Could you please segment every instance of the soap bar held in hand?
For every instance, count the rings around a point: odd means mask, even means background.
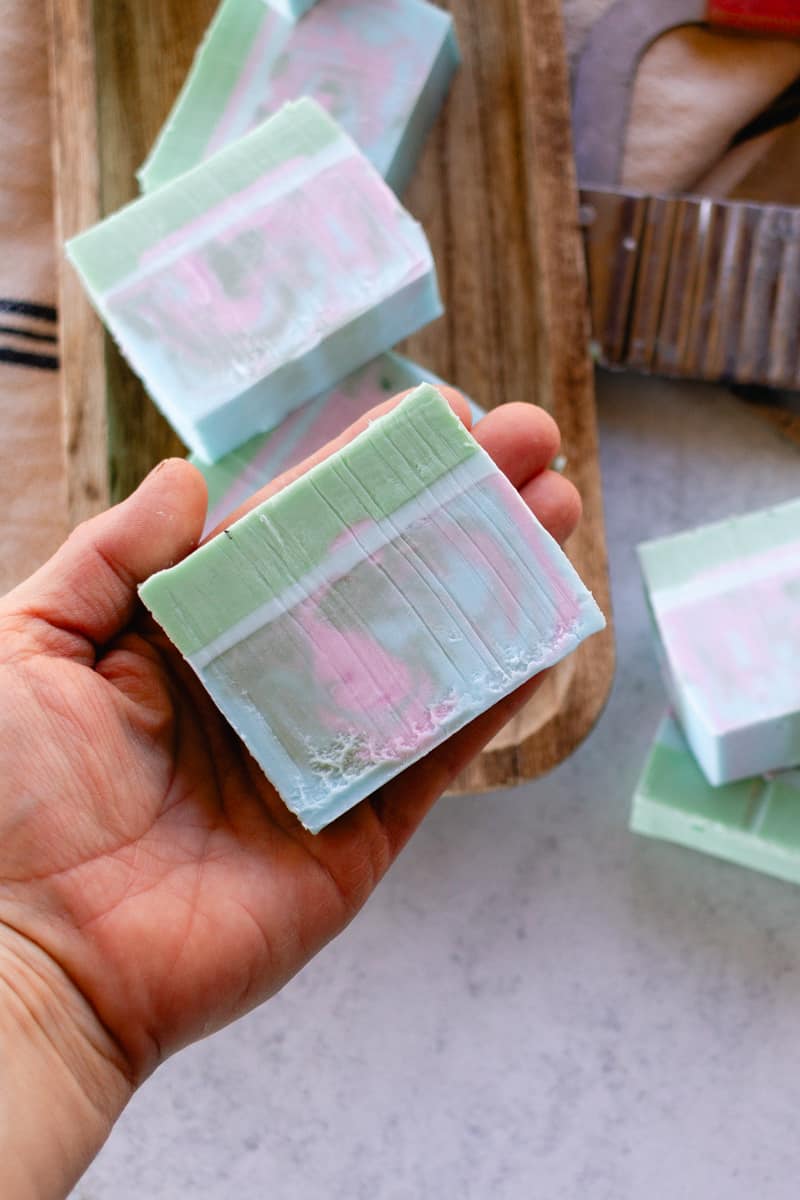
[[[68,244],[68,252],[101,315],[150,394],[191,450],[211,462],[256,434],[273,428],[290,412],[441,313],[431,252],[423,232],[349,137],[310,99],[287,105],[262,126],[175,181],[133,203]]]
[[[411,177],[425,139],[441,108],[459,61],[451,16],[423,0],[324,0],[295,25],[281,17],[261,0],[223,0],[200,48],[186,82],[148,158],[138,173],[142,190],[151,192],[244,134],[278,110],[284,103],[307,95],[315,99],[337,120],[398,194]]]
[[[605,623],[602,614],[559,547],[435,389],[424,384],[345,447],[261,505],[176,566],[152,577],[141,588],[142,599],[195,671],[289,807],[310,830],[317,832],[531,677],[560,660]]]

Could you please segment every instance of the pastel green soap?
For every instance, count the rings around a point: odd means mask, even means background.
[[[149,393],[191,450],[207,461],[214,461],[251,438],[275,428],[286,416],[442,313],[433,263],[424,233],[348,135],[311,99],[289,103],[263,124],[168,184],[130,204],[68,243],[67,250],[94,304]]]
[[[158,188],[257,126],[287,102],[307,95],[318,101],[354,140],[395,191],[401,193],[412,174],[427,135],[443,103],[459,61],[451,16],[425,0],[325,0],[295,24],[258,0],[223,0],[204,38],[185,83],[148,158],[138,173],[143,192]]]
[[[696,762],[676,721],[671,716],[663,720],[634,795],[630,829],[645,836],[670,841],[791,882],[800,883],[800,771],[786,771],[770,777],[756,777],[716,787],[710,785]]]
[[[172,568],[155,575],[141,587],[142,599],[196,673],[288,806],[311,831],[320,830],[539,671],[553,665],[605,624],[600,611],[563,553],[434,387],[424,384],[349,443]]]

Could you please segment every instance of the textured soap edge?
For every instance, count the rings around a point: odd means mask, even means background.
[[[251,526],[257,529],[264,515],[268,518],[276,510],[282,517],[308,489],[308,484],[326,478],[332,469],[331,464],[335,459],[346,462],[357,462],[370,435],[379,432],[389,435],[395,427],[407,425],[407,401],[416,398],[431,404],[437,402],[438,418],[446,421],[452,417],[453,447],[448,463],[440,467],[432,466],[428,475],[420,475],[407,495],[402,473],[396,484],[399,504],[421,493],[455,464],[457,452],[463,459],[484,453],[441,395],[431,385],[423,384],[412,392],[410,397],[373,422],[333,457],[314,465],[302,476],[243,516],[228,529],[228,534],[246,537]],[[154,575],[140,587],[140,595],[149,608],[148,598],[175,579],[179,587],[194,576],[195,572],[204,570],[205,561],[213,562],[218,552],[216,546],[225,534],[220,534],[178,564]],[[192,654],[198,647],[193,643],[180,638],[180,631],[164,627],[182,653]]]

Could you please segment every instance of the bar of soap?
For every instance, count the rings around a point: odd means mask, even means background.
[[[354,440],[172,568],[153,576],[140,588],[142,600],[192,667],[289,807],[312,833],[320,830],[533,675],[560,660],[605,623],[600,611],[561,550],[433,386],[422,385]]]
[[[459,60],[451,16],[422,0],[325,0],[296,25],[273,12],[260,0],[224,0],[211,24],[185,84],[148,159],[137,174],[143,191],[150,191],[181,174],[256,126],[285,103],[308,94],[322,104],[352,137],[397,193],[401,192],[412,173],[429,130],[440,110]]]
[[[710,785],[697,764],[675,719],[667,716],[662,723],[635,792],[631,815],[631,828],[637,833],[683,845],[791,882],[800,883],[800,771],[789,771],[769,777],[756,777],[716,787]]]
[[[208,464],[194,455],[189,460],[203,472],[208,488],[208,511],[204,535],[212,530],[259,489],[282,473],[301,462],[334,438],[372,408],[398,393],[424,382],[441,383],[434,374],[400,355],[390,352],[361,368],[335,387],[293,413],[272,433],[259,435],[213,464]],[[476,404],[469,400],[474,423],[486,413]]]
[[[709,782],[716,785],[800,764],[800,500],[643,544],[639,554],[669,693],[688,741]]]
[[[288,20],[296,21],[311,9],[319,0],[259,0],[259,3],[265,3]]]
[[[257,434],[275,427],[285,416],[441,313],[433,261],[424,233],[352,141],[314,101],[307,99],[288,105],[259,128],[160,190],[140,199],[70,242],[67,250],[97,308],[147,390],[191,450],[211,462]]]

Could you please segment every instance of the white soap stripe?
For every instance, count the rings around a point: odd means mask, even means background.
[[[416,497],[402,505],[388,517],[377,520],[359,531],[358,543],[351,538],[323,562],[324,582],[330,585],[350,572],[369,556],[376,553],[402,533],[415,521],[430,514],[497,471],[487,453],[481,451],[457,466]],[[321,584],[314,571],[303,576],[277,597],[266,603],[225,631],[207,645],[189,657],[192,666],[199,671],[270,622],[305,600]]]
[[[657,613],[664,614],[734,590],[738,591],[749,584],[782,578],[800,580],[800,542],[795,542],[755,555],[746,556],[718,567],[712,568],[704,575],[685,583],[669,587],[654,589],[651,594],[652,605]]]
[[[184,238],[179,238],[180,229],[171,235],[172,249],[162,255],[146,259],[138,268],[105,293],[104,300],[109,304],[125,294],[127,290],[166,268],[192,251],[208,243],[227,229],[231,222],[233,205],[236,220],[264,209],[286,195],[301,190],[312,178],[349,158],[358,156],[355,144],[345,137],[341,137],[312,155],[299,158],[294,162],[267,174],[239,194],[221,198],[218,206],[205,215],[200,213],[189,225],[196,225],[195,232]]]

